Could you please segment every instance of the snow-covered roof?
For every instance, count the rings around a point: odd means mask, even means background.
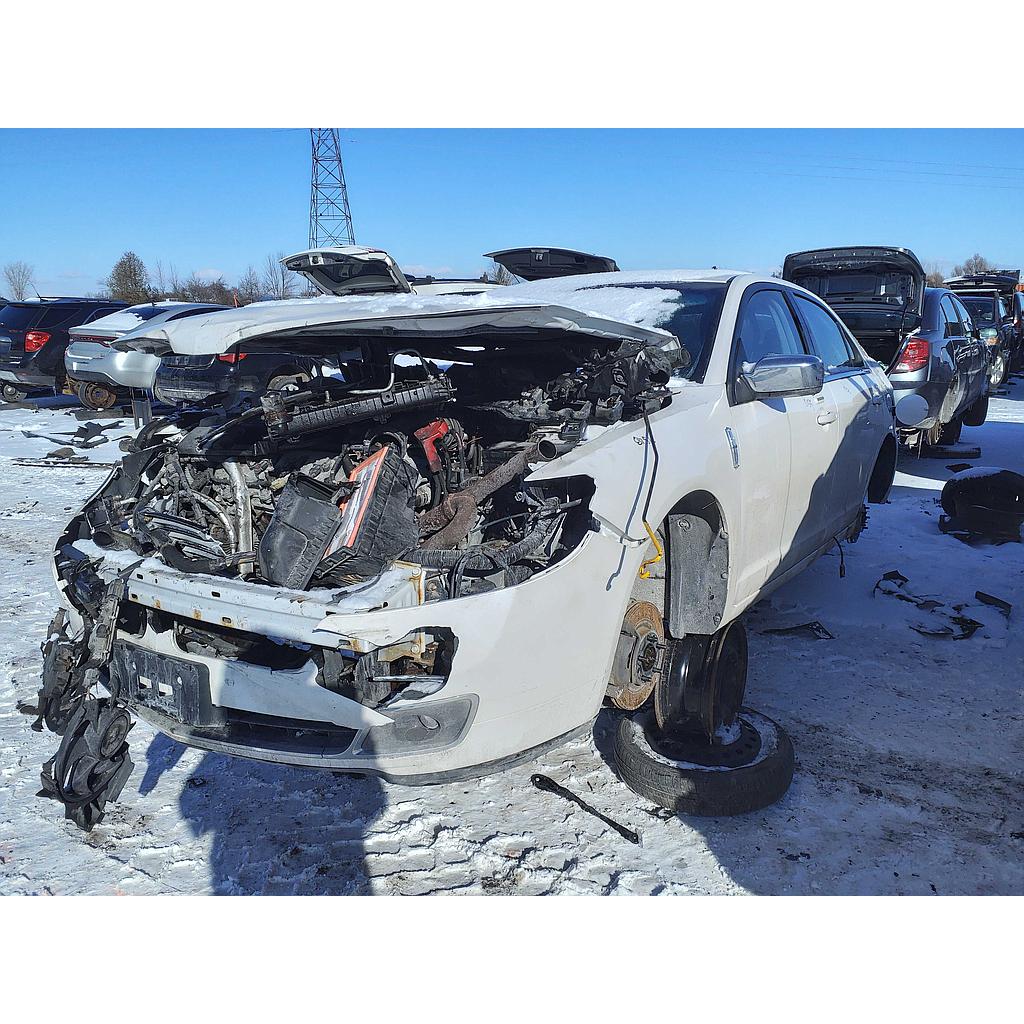
[[[217,307],[211,304],[183,302],[179,300],[163,300],[153,303],[144,303],[119,309],[105,316],[70,330],[69,335],[121,335],[135,330],[144,324],[156,324],[181,311],[193,308],[210,308],[212,312]]]
[[[210,354],[224,352],[237,345],[271,335],[294,334],[334,326],[347,333],[369,332],[391,326],[422,333],[439,327],[437,319],[478,327],[492,322],[506,328],[544,327],[602,336],[665,337],[658,329],[680,305],[679,285],[699,283],[725,283],[742,272],[715,270],[634,271],[567,277],[495,289],[478,295],[437,296],[393,293],[262,302],[161,324],[145,324],[119,340],[116,347],[186,354]]]

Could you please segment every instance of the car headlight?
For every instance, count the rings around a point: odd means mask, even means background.
[[[983,342],[987,345],[994,345],[998,343],[998,330],[991,328],[981,329],[980,335]]]

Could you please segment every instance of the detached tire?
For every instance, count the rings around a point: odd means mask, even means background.
[[[791,740],[780,725],[749,708],[742,708],[738,716],[743,735],[737,742],[749,750],[752,743],[757,752],[748,762],[735,767],[724,765],[703,765],[688,761],[673,760],[653,748],[647,736],[656,728],[653,715],[647,714],[621,718],[615,734],[613,751],[620,778],[634,792],[660,806],[678,813],[699,816],[732,816],[759,810],[779,800],[790,787],[794,770],[794,752]],[[755,737],[761,743],[757,750]]]

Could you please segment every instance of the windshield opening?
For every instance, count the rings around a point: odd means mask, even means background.
[[[632,320],[667,331],[677,338],[683,351],[680,366],[672,376],[682,379],[698,380],[703,376],[710,353],[711,344],[717,330],[727,288],[727,284],[716,282],[670,283],[645,282],[595,286],[578,289],[580,293],[587,293],[587,298],[578,305],[591,311],[613,316],[624,321]],[[653,298],[661,300],[653,316],[648,309]],[[634,294],[641,291],[662,293],[656,297],[649,294],[640,298]],[[600,293],[600,303],[593,302],[591,296],[595,297]],[[631,307],[636,309],[637,316],[630,316]]]
[[[967,308],[971,315],[972,319],[977,326],[994,326],[999,320],[997,299],[991,297],[959,295],[960,300]]]

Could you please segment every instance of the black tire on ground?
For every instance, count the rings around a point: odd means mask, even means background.
[[[989,395],[988,392],[976,399],[974,403],[965,410],[962,419],[963,423],[970,427],[978,427],[984,424],[987,417],[989,406]]]
[[[0,388],[0,396],[4,402],[10,403],[23,401],[28,396],[29,392],[27,389],[20,388],[13,384],[5,383]]]
[[[961,416],[957,416],[942,426],[938,443],[941,445],[950,445],[958,442],[961,434],[963,424],[963,420]]]
[[[753,732],[760,741],[760,748],[753,759],[739,767],[707,766],[671,759],[655,750],[647,737],[656,728],[652,714],[644,714],[622,718],[615,733],[613,751],[620,779],[634,792],[660,806],[678,813],[700,816],[732,816],[764,808],[780,799],[790,787],[794,770],[794,753],[791,740],[779,724],[745,707],[737,717],[748,738]]]

